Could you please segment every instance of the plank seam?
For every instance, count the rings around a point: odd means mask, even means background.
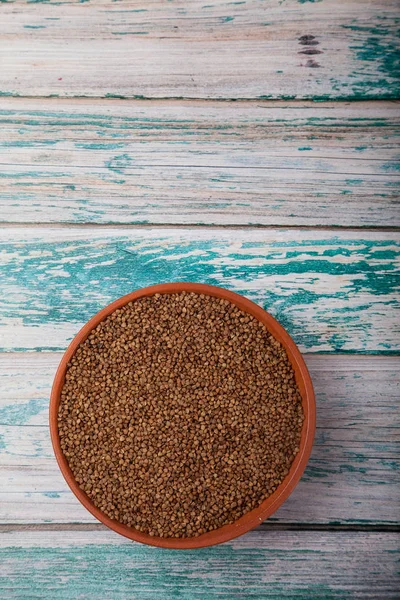
[[[263,102],[266,104],[271,103],[285,103],[289,102],[293,103],[310,102],[323,105],[335,103],[346,104],[365,102],[387,102],[400,103],[400,97],[391,93],[374,95],[372,94],[367,97],[354,97],[346,95],[331,98],[327,98],[326,94],[300,97],[288,94],[281,97],[268,98],[262,95],[257,97],[211,97],[207,98],[192,96],[159,96],[155,97],[142,95],[138,95],[126,96],[118,94],[96,95],[59,95],[55,96],[51,94],[43,95],[33,95],[21,94],[10,92],[3,92],[2,98],[6,98],[10,100],[17,99],[40,100],[103,100],[109,102],[117,100],[136,103],[145,102],[183,101],[188,102],[215,102],[220,103],[239,102],[237,103],[246,102],[252,103]]]
[[[387,532],[396,533],[400,532],[400,524],[395,523],[391,524],[376,523],[362,524],[317,524],[295,523],[273,523],[265,522],[256,528],[257,531],[308,531],[335,532],[339,533],[344,532],[358,532],[385,533]],[[33,523],[21,524],[0,523],[0,534],[23,531],[108,531],[108,528],[100,523],[89,523],[85,524],[73,523],[49,523],[37,524]]]
[[[288,230],[307,231],[311,230],[326,231],[344,231],[377,232],[377,231],[397,233],[400,229],[400,215],[399,218],[399,226],[348,226],[332,225],[328,226],[316,225],[281,225],[259,224],[225,224],[173,223],[156,223],[152,224],[146,223],[95,223],[85,222],[77,223],[72,221],[54,222],[0,222],[2,228],[16,228],[20,229],[29,228],[33,229],[42,227],[76,229],[127,229],[137,230],[162,229],[175,229],[179,230],[190,229],[222,230],[226,229],[239,230],[249,230],[253,229],[272,230]]]

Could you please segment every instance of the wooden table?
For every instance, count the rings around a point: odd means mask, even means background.
[[[398,432],[400,346],[399,325],[399,106],[394,100],[400,96],[397,0],[260,0],[86,1],[3,0],[0,6],[0,220],[0,594],[1,598],[90,599],[327,598],[399,598],[398,560],[399,500]],[[219,285],[244,294],[266,308],[287,328],[304,353],[316,388],[318,417],[315,445],[306,473],[290,499],[260,528],[226,545],[190,552],[164,551],[129,542],[97,523],[72,496],[59,472],[51,448],[47,423],[50,386],[63,350],[82,324],[105,304],[134,289],[161,281],[191,280]]]

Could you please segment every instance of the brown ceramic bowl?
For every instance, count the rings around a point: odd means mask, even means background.
[[[282,326],[270,315],[260,307],[242,296],[222,288],[194,283],[171,283],[152,286],[138,290],[120,298],[106,307],[89,320],[72,341],[65,353],[57,371],[51,393],[50,408],[50,428],[51,438],[57,462],[66,481],[78,500],[100,521],[116,532],[133,540],[153,546],[182,549],[200,548],[225,542],[243,534],[260,524],[281,506],[291,493],[302,476],[311,452],[315,430],[316,413],[315,398],[311,379],[304,361],[295,343]],[[61,391],[63,386],[68,363],[78,347],[98,324],[114,311],[132,301],[144,296],[149,296],[159,293],[174,293],[183,291],[195,292],[226,299],[262,322],[273,335],[284,346],[294,369],[296,381],[302,397],[302,402],[305,418],[302,432],[299,452],[295,458],[287,476],[274,492],[256,508],[246,514],[233,523],[193,538],[167,538],[153,537],[111,519],[95,506],[86,494],[79,487],[61,449],[58,429],[57,418]]]

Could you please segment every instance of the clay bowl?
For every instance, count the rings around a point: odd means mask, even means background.
[[[65,353],[58,368],[52,389],[50,404],[50,428],[51,438],[57,462],[66,481],[77,498],[94,517],[116,532],[130,539],[153,546],[182,549],[200,548],[225,542],[243,534],[257,526],[277,510],[290,495],[302,476],[311,452],[315,430],[316,410],[312,381],[304,361],[295,343],[282,326],[270,315],[260,307],[244,297],[222,288],[194,283],[170,283],[153,286],[138,290],[120,298],[106,307],[89,320],[72,341]],[[262,322],[273,335],[284,346],[294,369],[297,384],[302,397],[302,401],[305,418],[301,436],[300,449],[287,476],[272,495],[265,500],[257,507],[231,524],[193,538],[166,538],[152,537],[111,519],[95,506],[86,494],[79,487],[61,449],[57,421],[61,390],[63,386],[68,362],[74,354],[77,348],[97,325],[115,310],[138,298],[159,293],[174,293],[183,291],[195,292],[226,299]]]

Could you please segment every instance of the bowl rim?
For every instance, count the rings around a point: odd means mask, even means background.
[[[55,456],[62,474],[71,490],[84,507],[98,520],[114,531],[132,540],[156,547],[180,549],[192,549],[210,546],[229,541],[249,531],[260,524],[280,507],[292,492],[302,476],[311,453],[315,433],[316,419],[316,406],[313,384],[304,360],[294,341],[283,327],[265,310],[244,296],[220,287],[199,283],[177,282],[160,284],[142,288],[121,297],[108,305],[97,313],[83,326],[70,343],[62,358],[56,373],[51,392],[49,411],[50,435]],[[258,506],[241,517],[233,523],[195,537],[187,538],[163,538],[149,535],[111,519],[96,507],[84,491],[80,489],[61,449],[58,427],[58,413],[61,391],[64,383],[67,366],[79,345],[85,340],[96,326],[114,311],[139,298],[156,294],[166,294],[179,293],[184,291],[207,295],[228,300],[263,323],[274,337],[282,343],[295,372],[295,379],[300,391],[305,419],[303,425],[299,450],[286,477],[273,493]]]

